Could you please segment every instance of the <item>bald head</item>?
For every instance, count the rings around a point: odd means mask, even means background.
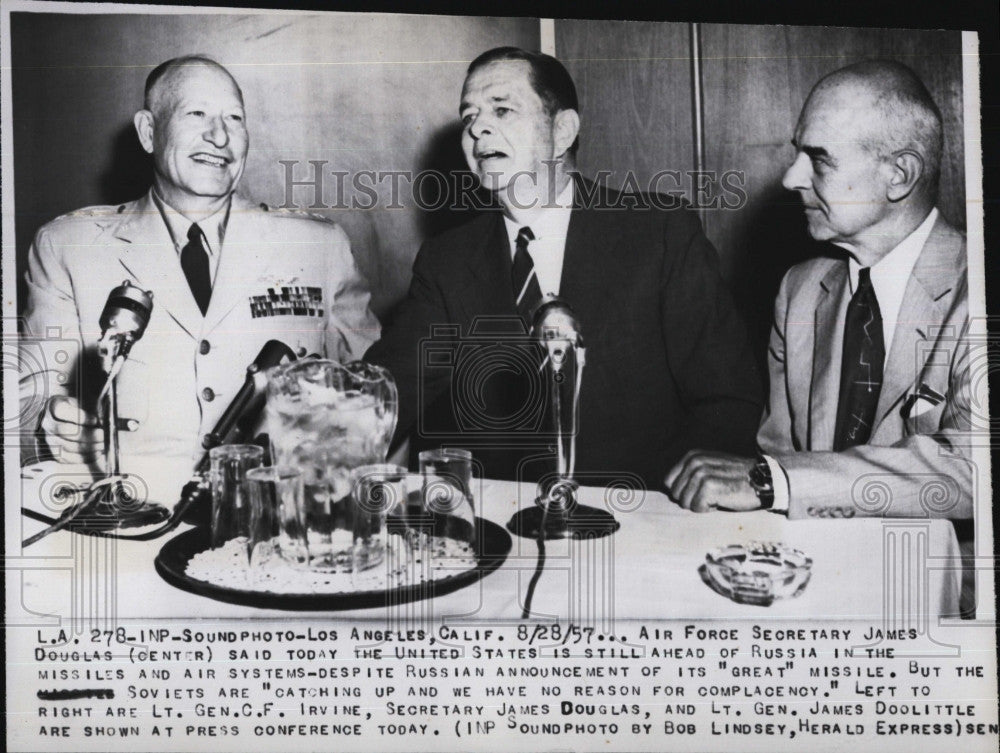
[[[917,189],[919,197],[933,203],[936,197],[943,141],[941,113],[924,85],[911,68],[894,61],[870,60],[854,64],[831,73],[818,82],[811,93],[803,110],[803,117],[809,109],[829,108],[852,113],[856,137],[861,145],[880,159],[887,160],[903,150],[918,154],[923,164],[923,172]]]
[[[232,74],[223,66],[214,60],[204,55],[187,55],[165,61],[152,70],[146,78],[144,93],[144,109],[156,112],[175,95],[186,76],[199,69],[207,68],[222,74],[230,81],[242,104],[243,98],[242,91]]]
[[[217,211],[228,201],[242,174],[248,152],[249,142],[242,92],[229,72],[215,61],[202,56],[187,56],[167,61],[152,71],[147,79],[145,107],[134,115],[134,123],[140,143],[145,151],[154,156],[154,190],[165,203],[192,219]]]

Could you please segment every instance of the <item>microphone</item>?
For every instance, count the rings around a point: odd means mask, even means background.
[[[133,344],[141,338],[149,322],[153,306],[153,293],[138,288],[125,279],[121,285],[111,290],[99,319],[99,323],[102,332],[100,341],[103,351],[109,354],[111,358],[126,358]],[[113,344],[114,348],[108,347]]]
[[[211,489],[206,472],[209,462],[208,450],[221,444],[241,443],[252,429],[264,403],[267,379],[264,372],[285,361],[295,360],[294,352],[285,344],[276,340],[268,340],[247,369],[245,383],[222,415],[211,432],[204,437],[202,444],[206,452],[196,466],[194,478],[186,483],[174,511],[143,522],[158,522],[165,519],[163,524],[152,530],[132,536],[114,536],[134,540],[152,540],[176,528],[182,522],[205,526],[209,524]],[[130,297],[128,304],[120,304],[122,287],[113,291],[101,320],[101,326],[109,332],[116,331],[112,337],[122,337],[124,342],[137,340],[148,321],[148,316],[141,322],[141,312],[129,307],[135,288],[124,293]],[[67,525],[91,502],[89,498],[71,514],[62,518],[43,532],[25,541],[23,545],[27,546],[51,532]],[[114,324],[111,317],[117,317],[119,324]],[[128,314],[136,314],[135,319]]]
[[[205,452],[195,467],[193,478],[183,487],[179,501],[175,508],[168,530],[181,521],[198,526],[205,526],[209,523],[211,490],[207,472],[210,460],[209,450],[220,445],[244,443],[252,430],[265,402],[267,379],[265,371],[284,362],[295,360],[295,354],[289,346],[279,340],[269,340],[264,345],[254,360],[247,368],[244,384],[225,410],[212,430],[202,438],[202,446]]]
[[[579,321],[567,302],[555,296],[549,295],[534,312],[532,323],[532,334],[543,346],[547,352],[548,360],[555,372],[561,371],[567,359],[569,348],[573,348],[576,353],[579,368],[583,366],[585,350]]]
[[[107,378],[97,399],[98,412],[105,430],[105,455],[108,475],[119,475],[117,393],[115,381],[125,362],[134,343],[142,337],[149,322],[153,306],[153,293],[137,287],[125,280],[121,285],[112,289],[98,320],[102,333],[98,345],[102,366]]]
[[[580,392],[585,361],[585,349],[579,320],[566,300],[550,295],[536,309],[532,318],[532,336],[545,350],[547,354],[541,368],[548,364],[551,375],[549,382],[548,414],[555,443],[556,459],[555,473],[542,479],[535,507],[522,510],[515,514],[507,524],[507,529],[516,535],[536,539],[539,546],[539,563],[529,588],[528,601],[544,562],[544,539],[596,538],[613,534],[620,525],[607,510],[578,504],[576,496],[579,485],[574,478]]]
[[[207,451],[219,445],[241,443],[262,408],[266,393],[267,379],[265,371],[284,362],[295,360],[295,354],[289,346],[279,340],[269,340],[264,345],[254,360],[247,368],[244,384],[220,417],[212,431],[205,435],[202,441],[202,447]],[[207,454],[199,464],[200,468],[207,458]]]
[[[582,340],[579,321],[569,305],[565,300],[550,294],[539,305],[534,312],[532,322],[532,332],[534,336],[543,341],[555,338],[569,339],[575,343],[582,345]]]
[[[127,280],[111,290],[99,318],[102,335],[98,344],[106,379],[95,403],[104,432],[106,471],[104,477],[92,484],[84,498],[65,512],[47,528],[21,543],[26,547],[55,531],[73,524],[73,529],[85,533],[106,533],[111,530],[159,522],[169,518],[169,511],[161,505],[147,501],[136,502],[125,489],[122,482],[125,477],[120,471],[118,431],[118,411],[116,379],[124,364],[134,343],[142,337],[150,320],[153,306],[153,294],[133,285]]]

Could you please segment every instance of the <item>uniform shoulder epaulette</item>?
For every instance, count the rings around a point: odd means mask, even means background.
[[[126,204],[119,205],[97,205],[85,207],[66,213],[55,218],[51,222],[58,222],[63,220],[84,219],[109,219],[125,211]]]
[[[332,219],[320,214],[296,208],[271,207],[264,203],[260,203],[258,208],[272,216],[317,221],[329,224],[336,224]]]

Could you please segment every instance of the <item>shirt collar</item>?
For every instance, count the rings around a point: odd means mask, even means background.
[[[536,241],[558,241],[564,244],[573,207],[574,187],[574,181],[570,180],[556,198],[553,206],[542,206],[529,225]],[[504,215],[504,220],[511,248],[512,257],[516,250],[515,242],[520,228],[525,226],[511,219]]]
[[[231,205],[231,196],[224,206],[211,215],[200,219],[197,223],[202,232],[204,244],[207,252],[211,255],[221,250],[224,238]],[[154,186],[151,192],[155,204],[158,208],[178,253],[182,250],[188,241],[187,235],[192,221],[165,202],[159,195]]]
[[[939,215],[937,208],[933,208],[921,225],[874,265],[870,269],[872,284],[879,298],[879,287],[890,286],[904,288],[919,255]],[[852,256],[848,258],[849,270],[850,290],[852,294],[856,290],[861,266]]]

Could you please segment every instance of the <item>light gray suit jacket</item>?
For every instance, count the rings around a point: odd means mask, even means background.
[[[144,336],[135,345],[119,377],[119,416],[136,421],[136,429],[120,434],[123,472],[148,472],[162,479],[162,469],[170,466],[183,484],[200,454],[200,438],[211,429],[243,383],[246,369],[268,339],[280,339],[300,355],[317,352],[340,361],[358,359],[379,336],[379,323],[368,308],[369,291],[354,262],[347,235],[333,223],[303,213],[269,209],[234,196],[208,310],[203,317],[195,302],[164,220],[149,195],[120,206],[90,207],[53,220],[38,231],[27,262],[28,294],[21,345],[22,392],[37,409],[46,396],[71,393],[90,409],[105,377],[92,369],[100,333],[98,321],[110,290],[125,280],[154,293],[152,316]],[[29,408],[24,414],[28,424],[38,421]]]
[[[965,238],[940,216],[928,237],[907,284],[884,371],[883,383],[870,442],[838,453],[832,451],[840,383],[844,319],[849,295],[847,259],[814,259],[792,268],[783,280],[775,305],[775,318],[769,345],[770,396],[757,440],[762,451],[778,461],[789,477],[790,518],[874,516],[968,518],[972,516],[973,470],[970,461],[972,418],[970,387],[968,288]],[[931,399],[916,397],[921,388]]]

